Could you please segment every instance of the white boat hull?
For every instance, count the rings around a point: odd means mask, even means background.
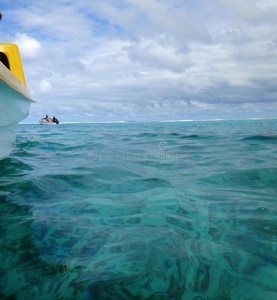
[[[52,122],[38,122],[42,125],[58,125],[56,123]]]
[[[0,159],[2,159],[8,156],[12,151],[15,143],[17,131],[17,123],[13,124],[12,124],[2,127],[0,127],[0,137],[1,143],[0,141],[1,146],[0,151]]]
[[[29,112],[30,106],[33,101],[29,96],[27,89],[1,62],[0,64],[0,159],[5,157],[9,155],[13,148],[16,138],[17,128],[18,122],[22,120],[28,116]]]

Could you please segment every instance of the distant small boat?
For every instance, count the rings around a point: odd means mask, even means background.
[[[41,119],[39,122],[41,125],[55,125],[59,124],[59,120],[54,117],[52,118],[48,118],[48,116],[45,116],[47,117]]]
[[[0,145],[1,143],[0,152],[0,159],[9,155],[13,148],[15,142],[18,122],[24,119],[28,116],[31,103],[36,101],[32,100],[27,89],[19,53],[18,48],[15,44],[0,44]]]

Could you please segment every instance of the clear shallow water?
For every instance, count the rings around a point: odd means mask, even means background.
[[[254,121],[233,121],[165,123],[93,124],[62,124],[58,126],[20,125],[16,148],[10,157],[0,162],[0,299],[221,299],[277,299],[277,205],[276,201],[277,183],[277,120],[259,120]]]

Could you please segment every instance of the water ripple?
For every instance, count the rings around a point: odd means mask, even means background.
[[[275,279],[276,275],[277,240],[276,197],[277,177],[276,154],[276,120],[254,121],[103,124],[65,124],[49,128],[37,125],[20,125],[16,148],[10,157],[0,161],[0,276],[0,299],[216,299],[275,299],[277,294]]]

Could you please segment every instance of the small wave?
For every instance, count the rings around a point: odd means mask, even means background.
[[[277,142],[277,137],[275,136],[271,136],[257,135],[253,135],[255,136],[251,136],[243,138],[240,140],[251,141],[273,141]]]
[[[73,174],[47,175],[43,176],[39,179],[32,181],[32,196],[40,197],[41,201],[54,202],[58,199],[66,199],[67,196],[71,195],[71,198],[74,194],[77,198],[90,196],[92,193],[100,195],[104,197],[109,197],[110,193],[117,194],[131,194],[144,192],[153,189],[158,189],[162,191],[173,187],[169,181],[156,177],[144,179],[132,179],[122,180],[119,182],[115,180],[103,180],[103,178],[109,178],[100,174],[100,178],[98,178],[97,173],[95,174]],[[56,197],[49,200],[49,194],[51,190],[56,190]]]
[[[14,179],[16,178],[16,177],[24,175],[27,172],[32,170],[32,167],[29,165],[19,160],[14,158],[9,157],[1,160],[0,161],[0,168],[1,172],[0,173],[0,177],[1,179],[5,179],[5,181],[8,181],[9,178],[11,178],[11,182],[15,183],[18,181]]]
[[[105,180],[110,181],[108,182],[115,181],[116,181],[128,178],[136,178],[141,176],[137,173],[125,170],[126,169],[115,167],[110,166],[108,167],[103,167],[99,168],[91,167],[79,167],[72,169],[77,172],[76,173],[84,175],[85,174],[90,174],[90,176],[98,179]]]
[[[41,145],[41,143],[37,141],[17,141],[16,147],[20,149],[28,149],[38,147],[42,146]]]
[[[185,135],[180,138],[184,139],[191,139],[200,138],[200,136],[196,134],[191,134],[189,135]]]
[[[168,136],[170,136],[177,137],[181,135],[175,132],[171,132],[173,133],[169,133]]]
[[[227,185],[232,187],[237,186],[247,186],[256,188],[277,187],[277,168],[266,168],[264,169],[258,169],[238,171],[227,173],[222,174],[212,175],[202,180],[208,183],[215,184],[221,186],[225,186]]]
[[[154,133],[150,133],[147,132],[143,133],[142,133],[137,136],[139,137],[157,137],[158,135]]]

